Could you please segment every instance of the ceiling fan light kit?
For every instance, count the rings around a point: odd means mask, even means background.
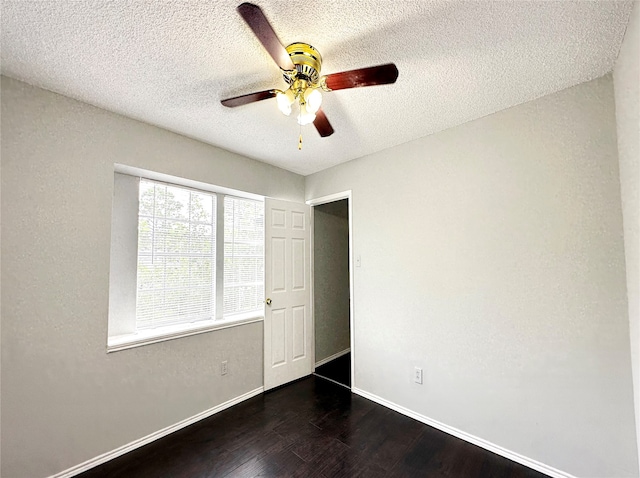
[[[283,70],[284,80],[291,86],[285,91],[275,90],[278,107],[284,115],[291,115],[293,104],[297,103],[299,108],[297,119],[300,125],[311,124],[316,118],[316,114],[321,105],[322,96],[319,90],[320,72],[322,58],[319,52],[312,46],[305,43],[293,43],[285,48],[295,68],[291,70]]]
[[[236,9],[282,71],[284,80],[290,86],[284,91],[275,89],[252,93],[222,100],[224,106],[235,107],[275,97],[278,109],[288,117],[293,111],[297,111],[297,121],[301,126],[313,123],[321,137],[330,136],[334,131],[325,114],[320,108],[322,101],[321,90],[328,92],[334,90],[394,83],[398,76],[398,69],[393,63],[337,73],[321,77],[322,56],[319,51],[309,44],[300,42],[293,43],[285,48],[281,43],[260,7],[249,3],[243,3]],[[302,141],[301,135],[297,148],[301,149]]]

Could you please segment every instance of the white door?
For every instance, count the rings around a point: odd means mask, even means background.
[[[310,206],[266,198],[265,205],[265,296],[266,300],[264,330],[264,385],[265,391],[310,374],[312,370],[313,359],[313,332],[311,319],[310,270]]]

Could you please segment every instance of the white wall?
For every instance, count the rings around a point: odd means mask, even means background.
[[[621,211],[612,78],[607,76],[492,115],[307,177],[305,197],[312,198],[352,189],[353,253],[361,256],[362,266],[354,270],[355,387],[562,471],[582,477],[638,477],[634,424]],[[413,366],[424,367],[424,385],[412,381]]]
[[[315,339],[315,361],[317,362],[350,348],[349,317],[349,241],[348,200],[344,199],[336,202],[315,206],[313,210],[314,216],[314,317]]]
[[[111,212],[115,162],[177,176],[282,199],[303,201],[304,181],[302,177],[70,99],[2,77],[2,181],[2,476],[38,478],[54,474],[262,386],[262,323],[251,324],[114,353],[106,354]],[[230,375],[219,377],[219,363],[227,358]]]
[[[640,192],[640,18],[640,4],[636,0],[613,74],[616,105],[616,117],[621,190],[624,231],[624,239],[629,319],[635,400],[636,426],[637,436],[640,437],[640,232]],[[638,455],[640,461],[640,439],[638,439]]]

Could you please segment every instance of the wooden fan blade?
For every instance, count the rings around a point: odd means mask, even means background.
[[[323,111],[321,109],[316,112],[316,117],[313,123],[319,133],[321,137],[326,137],[331,135],[334,133],[334,129],[332,127]]]
[[[294,66],[285,48],[280,41],[266,17],[260,8],[256,5],[249,3],[243,3],[236,8],[239,13],[264,47],[280,68],[286,70],[293,70]]]
[[[395,83],[398,76],[398,70],[394,63],[347,71],[333,74],[326,75],[326,85],[331,90],[336,90],[385,84]]]
[[[265,90],[267,91],[256,92],[252,93],[231,98],[228,98],[221,101],[222,105],[229,107],[236,107],[270,98],[276,97],[276,90]]]

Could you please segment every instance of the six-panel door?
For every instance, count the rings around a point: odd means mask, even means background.
[[[312,342],[310,282],[310,206],[267,198],[265,205],[265,296],[266,300],[264,331],[265,336],[264,351],[264,386],[265,390],[275,387],[310,374],[312,370]]]

